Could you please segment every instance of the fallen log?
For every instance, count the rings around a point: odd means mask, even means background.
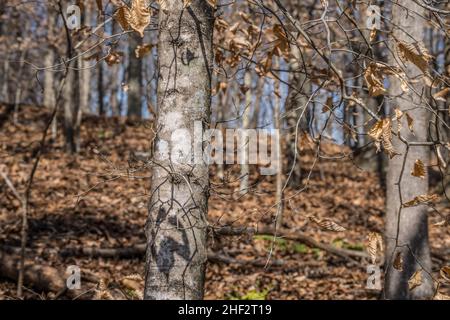
[[[29,285],[41,291],[47,291],[59,293],[66,290],[66,282],[64,278],[58,270],[54,268],[35,264],[30,264],[29,262],[25,265],[24,272],[24,284]],[[0,276],[7,278],[14,281],[17,281],[19,270],[19,263],[20,259],[19,256],[10,255],[0,251]]]
[[[367,258],[368,256],[365,252],[338,248],[331,245],[325,244],[315,240],[305,234],[297,232],[291,232],[287,230],[280,230],[276,232],[273,228],[265,227],[256,229],[251,227],[223,227],[219,228],[212,228],[213,235],[224,236],[253,235],[275,236],[278,238],[299,242],[314,248],[317,248],[347,260],[355,261],[355,258]],[[73,247],[65,248],[60,251],[61,256],[86,256],[94,258],[96,257],[125,259],[130,258],[140,257],[145,254],[146,246],[145,242],[128,247],[116,248]]]

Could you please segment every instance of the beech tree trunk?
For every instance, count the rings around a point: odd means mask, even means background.
[[[214,9],[202,0],[195,0],[184,10],[182,1],[167,0],[167,12],[160,10],[158,51],[159,55],[159,78],[157,90],[158,100],[157,133],[153,161],[151,195],[148,220],[146,225],[147,247],[146,260],[145,299],[203,299],[205,268],[207,259],[206,236],[209,177],[207,164],[200,160],[192,161],[192,153],[195,148],[204,148],[202,141],[194,141],[194,127],[202,133],[204,126],[209,125],[210,117],[212,65],[212,39],[214,19]]]
[[[395,150],[402,154],[390,160],[387,175],[386,242],[386,259],[385,298],[390,299],[423,299],[433,297],[433,281],[427,273],[431,271],[431,262],[428,236],[427,207],[423,205],[406,208],[401,207],[402,203],[412,200],[416,196],[428,193],[428,176],[423,179],[415,177],[410,174],[416,160],[421,159],[425,165],[429,165],[430,151],[428,147],[410,146],[408,154],[404,144],[394,136],[393,143]],[[392,108],[398,107],[403,111],[407,111],[414,120],[414,135],[409,132],[405,121],[402,136],[409,142],[418,141],[422,142],[427,140],[427,130],[429,113],[425,108],[425,97],[421,98],[417,93],[422,94],[425,90],[423,78],[413,84],[415,93],[402,93],[399,81],[391,79],[390,95],[394,97],[391,104]],[[393,25],[402,28],[394,27],[393,36],[402,42],[411,43],[411,36],[422,45],[424,44],[424,21],[422,17],[426,16],[425,10],[413,1],[399,0],[398,5],[394,4],[392,9]],[[422,284],[411,291],[408,287],[408,280],[414,273],[422,268]],[[409,78],[414,78],[420,75],[421,71],[410,63],[406,63],[406,73]],[[393,259],[400,253],[403,259],[403,271],[396,270],[392,265]],[[395,52],[396,57],[390,57],[390,64],[402,67],[399,63],[400,59]],[[402,170],[405,153],[406,159],[403,174]],[[390,46],[394,47],[395,41],[391,38]],[[397,185],[401,175],[401,184]]]

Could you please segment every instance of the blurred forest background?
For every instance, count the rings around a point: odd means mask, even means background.
[[[427,299],[448,299],[450,294],[450,236],[449,223],[450,167],[450,3],[446,1],[402,0],[160,0],[34,1],[2,0],[0,10],[0,299]],[[194,165],[163,160],[163,144],[178,127],[193,133],[192,121],[201,120],[205,129],[265,129],[280,138],[258,142],[279,155],[275,175],[260,175],[260,169],[268,163]],[[81,287],[67,288],[67,279],[74,275],[68,266],[77,266],[81,272]],[[235,144],[244,154],[249,152],[249,139]]]

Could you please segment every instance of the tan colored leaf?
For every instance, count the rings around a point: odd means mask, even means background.
[[[364,77],[371,96],[377,96],[382,95],[386,93],[386,89],[384,87],[384,79],[387,75],[391,75],[396,77],[401,83],[401,87],[404,92],[406,92],[409,90],[408,83],[404,80],[405,78],[404,72],[399,68],[385,65],[381,63],[371,62],[364,72]]]
[[[433,58],[429,53],[427,49],[422,45],[418,43],[414,43],[408,44],[404,42],[397,40],[397,47],[399,54],[400,58],[404,61],[408,61],[412,63],[418,67],[424,74],[428,73],[428,67],[430,62]]]
[[[393,267],[397,270],[401,272],[402,270],[403,272],[403,259],[401,253],[402,252],[398,252],[395,259],[393,263]]]
[[[422,270],[417,270],[411,277],[408,281],[409,290],[412,290],[422,284]]]
[[[395,117],[397,124],[397,133],[399,134],[402,128],[402,125],[401,120],[404,114],[403,113],[400,109],[396,108],[395,111]]]
[[[376,264],[378,254],[378,250],[382,251],[383,249],[383,243],[382,238],[380,234],[375,232],[370,232],[367,238],[368,239],[367,250],[368,253],[371,259],[372,264]]]
[[[135,50],[135,54],[136,58],[141,58],[145,55],[150,52],[153,47],[153,44],[145,44],[141,45],[138,45]]]
[[[433,194],[427,195],[429,194],[423,194],[425,195],[420,195],[409,201],[403,204],[403,207],[407,208],[408,207],[412,207],[423,204],[430,204],[434,202],[439,199],[439,196],[437,194]]]
[[[411,175],[417,177],[424,179],[425,177],[425,166],[423,162],[419,159],[417,159],[414,164],[413,170],[411,171]]]
[[[441,101],[445,102],[447,100],[445,99],[450,92],[450,87],[448,87],[438,92],[433,95],[433,98],[439,101]]]
[[[114,15],[114,17],[119,23],[123,30],[126,31],[132,29],[140,34],[141,37],[143,37],[145,28],[149,25],[151,16],[151,10],[147,6],[145,0],[132,0],[131,4],[131,8],[126,7],[128,6],[123,6],[118,9]]]
[[[322,111],[322,113],[326,113],[327,112],[332,111],[333,103],[333,99],[331,96],[327,98],[326,102],[323,106]]]
[[[116,11],[113,17],[119,24],[124,31],[130,30],[131,28],[125,16],[125,12],[129,9],[126,6],[122,6]]]
[[[399,153],[395,151],[395,150],[392,144],[392,126],[391,121],[388,117],[383,120],[382,133],[382,144],[386,153],[388,154],[391,159],[397,155],[399,155]]]
[[[333,221],[329,219],[319,219],[313,216],[310,216],[309,219],[321,227],[321,228],[326,230],[331,231],[339,232],[346,231],[346,228],[343,227],[339,225]]]
[[[375,28],[373,28],[370,33],[370,42],[372,42],[376,40],[377,34],[377,29]]]
[[[437,292],[433,298],[433,300],[448,300],[446,301],[450,300],[450,296],[442,294],[439,292]]]
[[[442,278],[448,282],[450,282],[450,266],[445,266],[440,269],[440,274]]]

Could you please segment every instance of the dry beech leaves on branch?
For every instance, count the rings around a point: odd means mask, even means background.
[[[403,207],[407,208],[408,207],[412,207],[423,204],[431,204],[439,199],[439,195],[435,194],[429,194],[431,195],[426,194],[424,195],[420,195],[409,201],[403,204]]]
[[[309,219],[315,223],[320,227],[325,230],[337,232],[341,232],[346,231],[346,228],[343,227],[339,225],[333,221],[329,219],[317,219],[319,218],[313,216],[309,216]]]
[[[391,159],[395,156],[400,154],[396,152],[392,144],[392,126],[391,119],[387,118],[381,120],[376,122],[376,123],[369,132],[369,136],[375,140],[375,144],[378,153],[381,149],[381,146],[383,146],[385,153],[388,154]]]
[[[367,238],[368,239],[367,250],[367,251],[371,259],[371,264],[375,264],[377,260],[377,256],[379,251],[383,251],[383,242],[382,238],[380,234],[376,232],[370,232]]]
[[[414,289],[422,284],[422,270],[417,270],[411,277],[408,281],[409,290],[413,290]]]
[[[145,0],[133,0],[131,4],[131,9],[126,6],[123,6],[118,9],[114,15],[114,17],[120,25],[122,29],[126,31],[131,29],[139,33],[141,37],[144,37],[144,32],[145,28],[149,25],[151,16],[151,9],[147,8]]]
[[[364,72],[364,78],[366,82],[367,86],[369,90],[369,94],[374,97],[386,94],[387,92],[384,86],[384,80],[386,76],[391,75],[397,77],[401,83],[401,87],[404,92],[408,92],[408,83],[404,80],[405,76],[403,72],[398,67],[387,66],[381,63],[371,62]]]
[[[411,172],[411,174],[412,176],[424,179],[425,177],[425,166],[423,162],[419,159],[417,159],[414,164],[413,169]]]
[[[404,62],[408,61],[412,63],[418,67],[424,74],[428,73],[429,64],[433,58],[433,56],[429,54],[428,50],[422,45],[418,43],[414,43],[408,44],[404,42],[397,40],[397,47],[399,56]]]

